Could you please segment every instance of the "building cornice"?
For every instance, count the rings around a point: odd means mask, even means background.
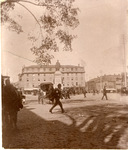
[[[22,75],[25,74],[54,74],[56,72],[51,72],[53,71],[49,72],[23,72]],[[83,71],[75,71],[77,72],[73,71],[74,72],[67,71],[63,71],[61,72],[62,74],[67,73],[73,73],[71,74],[76,73],[86,73]]]
[[[56,65],[32,65],[30,66],[26,66],[22,69],[29,68],[56,68]],[[85,68],[81,66],[69,65],[60,65],[60,68]]]

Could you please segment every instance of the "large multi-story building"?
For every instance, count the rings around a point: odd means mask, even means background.
[[[115,75],[115,74],[113,75],[106,75],[102,76],[92,79],[86,83],[87,86],[89,91],[96,90],[101,91],[106,84],[107,86],[107,88],[113,88],[117,90],[118,90],[122,89],[120,88],[124,86],[124,75],[122,74]],[[127,86],[128,84],[128,80],[127,81]],[[128,79],[128,77],[126,78]]]
[[[84,87],[85,85],[85,72],[84,67],[80,66],[81,65],[76,66],[70,65],[60,65],[59,61],[58,63],[57,61],[56,65],[34,65],[25,67],[25,65],[22,69],[22,73],[20,74],[19,75],[19,87],[23,89],[26,88],[32,88],[39,87],[39,85],[43,82],[52,82],[54,85],[55,81],[55,76],[59,70],[61,78],[61,81],[60,81],[63,87]]]

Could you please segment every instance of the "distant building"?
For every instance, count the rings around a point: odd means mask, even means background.
[[[25,67],[25,65],[22,69],[22,73],[20,74],[19,75],[19,87],[23,89],[26,88],[34,88],[39,87],[40,83],[44,82],[45,81],[55,83],[55,76],[59,70],[61,77],[61,81],[60,81],[63,87],[84,87],[85,85],[85,72],[84,67],[71,65],[62,65],[58,62],[57,61],[56,65],[34,65]]]
[[[122,73],[120,76],[120,74],[116,75],[115,74],[113,75],[106,75],[102,76],[92,79],[87,82],[87,86],[89,91],[96,90],[101,91],[106,84],[107,86],[107,88],[113,88],[117,90],[120,90],[123,85],[123,77]],[[127,84],[128,86],[128,83]]]

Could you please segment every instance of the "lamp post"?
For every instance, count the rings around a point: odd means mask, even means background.
[[[102,70],[100,70],[100,91],[101,91],[103,87],[102,86]]]
[[[125,41],[125,37],[123,35],[123,43],[124,57],[124,87],[128,86],[127,85],[127,73],[126,75],[127,70],[126,59],[126,54]]]

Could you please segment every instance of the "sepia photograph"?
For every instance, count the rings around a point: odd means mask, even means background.
[[[0,0],[1,36],[1,91],[1,142],[1,149],[122,149],[128,149],[128,0]]]

